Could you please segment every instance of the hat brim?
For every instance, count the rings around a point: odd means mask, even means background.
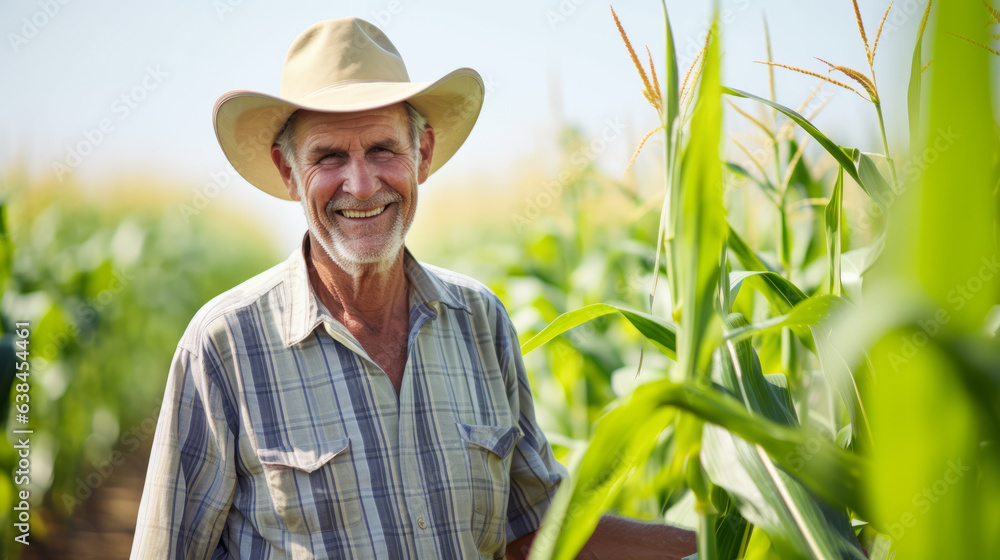
[[[462,67],[433,82],[414,82],[352,81],[334,85],[312,93],[297,102],[258,92],[243,90],[229,92],[218,98],[213,111],[213,124],[220,146],[233,167],[250,183],[264,192],[284,200],[291,200],[286,187],[271,157],[271,148],[277,135],[291,114],[299,109],[334,113],[362,111],[384,107],[406,101],[421,113],[435,132],[435,145],[429,172],[433,173],[452,157],[470,134],[482,107],[485,89],[481,77],[475,70]]]

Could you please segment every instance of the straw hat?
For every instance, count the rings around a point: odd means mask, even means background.
[[[362,19],[351,17],[320,22],[307,29],[292,43],[284,62],[279,96],[244,90],[232,91],[221,96],[215,104],[213,118],[216,135],[225,154],[236,170],[252,185],[280,199],[289,200],[288,192],[270,155],[274,140],[291,114],[298,109],[332,112],[353,112],[383,107],[406,101],[421,113],[435,132],[435,146],[429,172],[434,172],[452,157],[468,136],[479,115],[484,95],[483,81],[475,70],[464,68],[453,71],[433,82],[411,82],[401,56],[385,34],[374,25]]]

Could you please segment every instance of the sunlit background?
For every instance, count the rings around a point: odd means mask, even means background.
[[[657,117],[640,94],[636,74],[612,20],[608,4],[586,0],[493,3],[398,0],[387,2],[276,2],[224,0],[151,4],[120,2],[83,3],[6,2],[0,9],[7,46],[0,50],[0,62],[7,85],[1,110],[0,165],[23,165],[31,176],[54,175],[92,189],[134,175],[153,175],[182,199],[205,192],[205,184],[228,182],[210,202],[252,216],[285,253],[297,243],[305,224],[296,205],[272,200],[234,175],[217,144],[210,121],[213,104],[224,91],[246,89],[278,94],[282,61],[290,42],[315,21],[353,15],[377,23],[401,51],[412,79],[431,81],[460,66],[479,70],[487,86],[486,102],[476,127],[459,154],[422,190],[421,216],[435,208],[461,213],[492,206],[485,201],[512,193],[512,179],[531,171],[555,173],[558,130],[567,124],[578,128],[586,140],[597,138],[611,122],[616,138],[596,154],[595,162],[612,175],[621,175],[639,139],[655,125]],[[768,16],[779,61],[823,72],[815,57],[863,68],[865,57],[849,8],[835,2],[721,0],[720,13],[726,34],[724,84],[750,91],[767,92],[767,73],[755,60],[765,60],[764,15]],[[900,1],[884,35],[879,67],[881,87],[891,96],[904,94],[909,45],[894,39],[913,35],[924,5]],[[876,131],[850,116],[871,109],[863,99],[831,87],[828,92],[838,98],[817,120],[845,143],[872,150],[880,146]],[[711,13],[711,2],[670,2],[681,70],[685,72],[702,46]],[[656,58],[663,58],[662,12],[657,2],[629,2],[613,5],[637,46],[648,45]],[[806,76],[786,75],[780,81],[777,100],[797,108],[817,81]],[[889,127],[897,133],[905,130],[905,114],[890,107]],[[862,2],[866,17],[877,21],[884,9],[880,2]],[[429,225],[418,217],[412,242],[419,246]],[[112,121],[111,133],[92,133],[104,118]],[[42,17],[48,5],[55,15]]]

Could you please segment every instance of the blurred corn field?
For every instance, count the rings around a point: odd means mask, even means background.
[[[183,212],[185,200],[167,197],[153,180],[137,180],[102,189],[85,188],[71,181],[44,183],[13,170],[0,180],[5,198],[0,213],[0,256],[2,260],[2,361],[3,417],[6,430],[29,429],[31,466],[28,485],[14,481],[19,455],[10,445],[0,449],[0,505],[4,556],[12,559],[22,552],[33,557],[67,557],[65,520],[93,509],[99,495],[130,477],[139,479],[135,496],[124,496],[118,511],[101,511],[101,518],[85,521],[80,531],[93,533],[86,549],[71,550],[73,557],[103,558],[127,555],[141,485],[171,356],[182,332],[195,312],[209,299],[280,260],[268,238],[246,234],[260,228],[213,205],[193,214]],[[31,547],[14,542],[18,491],[28,488],[31,495]],[[15,370],[15,323],[28,323],[28,371]],[[123,534],[107,535],[98,531],[118,515]],[[26,423],[19,422],[14,407],[27,403]],[[26,383],[27,392],[15,390]]]

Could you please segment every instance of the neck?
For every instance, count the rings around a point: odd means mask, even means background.
[[[343,267],[332,260],[315,241],[310,239],[307,262],[311,284],[317,295],[333,316],[352,331],[359,326],[376,332],[389,325],[392,318],[402,312],[403,317],[408,317],[408,282],[404,272],[403,249],[388,263],[376,263]]]

